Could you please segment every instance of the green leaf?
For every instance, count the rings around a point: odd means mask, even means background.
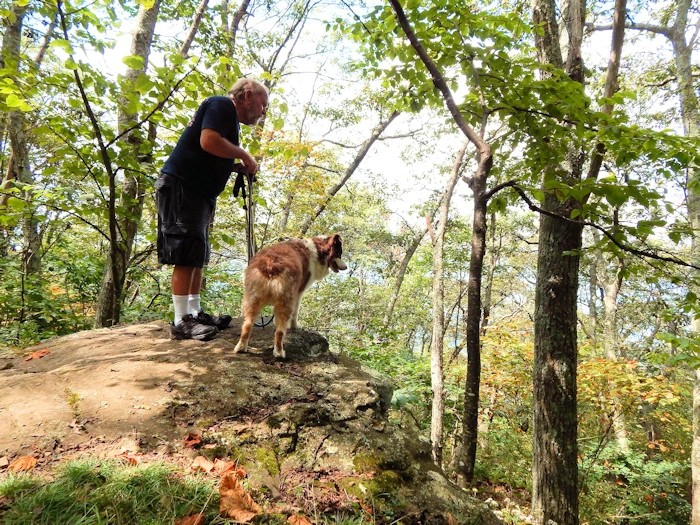
[[[50,47],[57,47],[65,51],[67,54],[72,55],[74,51],[69,41],[64,39],[51,40]]]
[[[9,197],[7,201],[7,205],[12,209],[16,211],[20,211],[24,209],[25,206],[25,202],[15,197]]]
[[[144,68],[145,63],[143,57],[136,55],[130,55],[123,58],[122,61],[125,65],[131,69],[140,70]]]
[[[146,93],[154,86],[154,82],[150,80],[147,74],[141,73],[138,77],[136,81],[134,86],[135,90],[142,94]]]

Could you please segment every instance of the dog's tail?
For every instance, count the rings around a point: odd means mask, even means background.
[[[295,287],[292,277],[285,272],[270,277],[266,276],[256,268],[250,266],[244,273],[245,292],[251,300],[259,301],[268,304],[273,304],[280,300],[284,300],[286,295]]]

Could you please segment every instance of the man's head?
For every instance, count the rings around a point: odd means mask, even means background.
[[[239,121],[243,124],[248,125],[256,125],[266,112],[268,103],[268,88],[257,80],[244,78],[238,80],[231,88],[228,93],[235,105]]]

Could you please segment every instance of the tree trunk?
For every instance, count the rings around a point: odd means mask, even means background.
[[[537,282],[535,301],[534,417],[533,442],[533,514],[537,524],[546,524],[552,521],[560,525],[574,525],[578,524],[576,367],[577,363],[576,306],[579,257],[564,254],[581,248],[581,226],[547,216],[541,216],[540,221]],[[545,209],[568,218],[575,204],[570,201],[561,204],[555,195],[548,194],[545,198]]]
[[[7,112],[7,130],[12,150],[12,162],[8,163],[8,170],[4,179],[8,187],[12,180],[27,184],[32,184],[34,180],[30,167],[29,150],[25,133],[26,125],[24,115],[21,111],[16,110]],[[41,238],[37,221],[34,216],[31,191],[24,191],[23,196],[26,203],[26,212],[21,221],[21,226],[23,237],[22,266],[25,277],[29,279],[40,278],[41,274]],[[12,9],[14,22],[7,20],[2,45],[2,61],[4,66],[13,69],[19,68],[22,26],[27,7],[13,4]]]
[[[612,362],[618,361],[619,357],[619,342],[617,318],[618,304],[618,298],[622,285],[622,280],[620,273],[624,267],[624,262],[620,261],[620,268],[614,268],[617,270],[616,275],[605,284],[605,298],[604,302],[605,314],[603,342],[606,358]],[[615,395],[615,399],[612,400],[615,404],[610,416],[612,419],[612,426],[619,449],[625,455],[629,453],[629,441],[626,428],[626,418],[619,399]]]
[[[532,510],[536,525],[544,525],[553,522],[559,525],[578,525],[577,404],[576,376],[577,356],[577,302],[579,255],[566,255],[578,252],[582,241],[582,228],[579,224],[547,215],[540,215],[538,261],[535,300],[535,339],[533,381],[534,386],[533,472]],[[533,22],[544,30],[535,37],[539,60],[563,69],[564,63],[559,43],[555,4],[553,0],[533,0]],[[565,21],[568,38],[568,50],[565,68],[571,79],[579,82],[583,81],[583,66],[580,53],[585,7],[580,0],[570,0]],[[548,212],[566,218],[580,205],[572,198],[561,203],[553,192],[546,191],[543,208]],[[580,180],[582,164],[580,153],[573,150],[569,152],[569,164],[566,168],[566,175],[557,177],[561,182],[570,183]]]
[[[481,342],[480,338],[481,306],[481,289],[484,257],[486,248],[487,218],[487,207],[490,196],[486,192],[486,185],[492,164],[490,148],[486,154],[481,151],[477,154],[478,168],[473,178],[469,181],[473,194],[473,222],[468,289],[467,294],[467,315],[465,321],[466,328],[467,368],[465,384],[463,427],[463,456],[458,462],[458,483],[463,487],[472,482],[476,458],[478,431],[478,416],[481,363],[480,358]]]
[[[394,286],[383,320],[383,324],[385,328],[389,328],[393,313],[409,263],[423,239],[428,231],[427,225],[415,234],[406,252],[396,273],[396,278]]]
[[[433,241],[433,318],[431,352],[431,378],[432,400],[431,423],[431,443],[433,460],[439,467],[442,463],[444,420],[443,356],[445,327],[444,314],[444,292],[443,263],[444,241],[449,213],[449,208],[453,192],[459,177],[459,173],[469,141],[465,141],[464,145],[457,154],[449,181],[440,203],[438,215],[438,225]]]
[[[490,218],[490,243],[491,247],[490,254],[490,259],[487,273],[486,284],[483,299],[482,311],[481,336],[485,335],[488,324],[490,319],[494,278],[499,259],[499,250],[496,250],[495,243],[496,212],[492,212]]]
[[[128,264],[142,213],[145,191],[144,186],[146,179],[143,174],[147,169],[127,170],[121,190],[120,205],[125,211],[122,219],[116,216],[110,216],[108,220],[116,222],[117,249],[110,250],[110,256],[104,266],[101,289],[96,308],[95,327],[107,327],[118,323],[120,319],[122,295]],[[133,85],[140,74],[145,72],[161,0],[156,0],[150,8],[140,7],[132,39],[131,54],[144,58],[144,66],[140,69],[129,68],[126,74],[126,85]],[[126,134],[122,140],[137,158],[139,163],[146,163],[150,161],[150,154],[144,155],[138,153],[144,140],[132,131]],[[119,116],[119,130],[124,131],[135,122],[138,116],[121,110]],[[150,139],[154,140],[154,128],[151,128]]]
[[[682,117],[685,135],[689,137],[700,137],[700,112],[692,75],[692,47],[686,44],[685,37],[688,21],[688,12],[690,8],[690,0],[681,0],[678,5],[677,15],[671,35],[679,87]],[[692,525],[700,525],[700,370],[696,370],[693,394],[693,410],[692,417],[693,435],[691,457],[692,485]],[[700,229],[700,196],[697,191],[697,182],[700,175],[700,168],[691,165],[688,170],[688,181],[686,192],[689,223],[692,232],[691,251],[691,262],[696,265],[700,264],[700,240],[698,236]],[[693,337],[700,338],[700,320],[696,316],[691,322],[691,332]]]

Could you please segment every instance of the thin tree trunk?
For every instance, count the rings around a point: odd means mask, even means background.
[[[433,241],[433,318],[431,352],[431,381],[432,399],[431,422],[431,443],[433,460],[437,466],[442,465],[444,428],[444,389],[443,359],[445,324],[444,319],[444,278],[443,263],[444,241],[449,213],[449,208],[453,192],[459,177],[460,170],[469,141],[466,141],[457,154],[449,181],[440,203],[438,215],[438,225]]]
[[[383,320],[383,324],[387,329],[390,325],[396,303],[399,296],[402,285],[409,263],[423,239],[428,231],[427,225],[415,234],[402,260],[396,273],[396,278],[394,286]]]
[[[493,284],[496,266],[498,265],[499,253],[495,246],[496,213],[492,211],[490,218],[490,246],[491,244],[490,259],[487,274],[486,284],[484,293],[482,309],[481,336],[485,335],[488,324],[490,319],[493,288]]]
[[[685,40],[688,27],[688,16],[691,6],[691,0],[679,0],[676,5],[676,15],[672,26],[660,26],[630,23],[625,26],[635,29],[664,35],[672,44],[679,92],[681,114],[685,136],[696,137],[700,136],[700,112],[692,74],[692,52],[697,36],[697,30],[689,43]],[[692,525],[700,525],[700,370],[696,370],[693,394],[693,438],[691,458],[692,484]],[[692,234],[691,243],[691,262],[695,265],[700,264],[700,243],[697,232],[700,231],[700,196],[694,188],[700,175],[700,168],[692,166],[688,168],[688,182],[686,189],[688,216]],[[700,320],[694,318],[691,322],[691,332],[696,337],[700,337]]]
[[[680,95],[681,111],[685,135],[689,137],[700,137],[700,111],[691,68],[693,46],[686,43],[685,37],[688,24],[688,14],[690,7],[690,0],[681,0],[678,4],[676,18],[671,36],[673,47]],[[691,457],[692,487],[692,525],[700,525],[700,370],[696,370],[693,393],[692,431],[693,435]],[[691,254],[691,262],[696,265],[700,264],[700,196],[696,188],[700,173],[700,168],[691,165],[688,170],[688,182],[686,189],[688,216],[692,233]],[[694,337],[700,337],[700,319],[694,317],[691,322],[691,331]],[[700,293],[696,288],[695,293]]]
[[[229,29],[230,41],[230,57],[233,58],[235,54],[235,48],[237,35],[240,23],[247,10],[250,0],[243,0],[234,15],[231,25]]]
[[[204,14],[206,11],[208,4],[208,0],[201,0],[200,6],[199,6],[189,30],[188,34],[183,43],[180,50],[180,56],[186,59],[189,55],[189,50],[193,42]]]
[[[463,459],[459,461],[458,483],[463,487],[472,482],[477,452],[479,396],[481,367],[480,351],[481,347],[480,335],[481,309],[481,288],[484,256],[486,249],[487,207],[489,198],[486,194],[486,184],[489,170],[479,170],[472,180],[470,186],[473,193],[473,220],[468,291],[467,295],[468,299],[466,323],[467,365],[465,388],[463,427]]]
[[[107,327],[119,323],[123,296],[122,295],[128,263],[142,214],[145,191],[144,187],[145,181],[143,174],[146,170],[126,171],[121,191],[120,206],[126,211],[121,221],[116,215],[108,217],[116,227],[111,228],[117,235],[117,249],[110,250],[110,257],[105,263],[100,293],[96,307],[95,327]],[[140,7],[132,39],[131,54],[142,57],[144,64],[142,69],[129,68],[125,76],[125,85],[132,86],[140,74],[146,71],[152,40],[160,6],[160,0],[156,0],[150,8]],[[138,153],[144,141],[133,131],[126,134],[122,140],[125,144],[137,157],[139,163],[147,163],[150,159],[150,154],[144,155]],[[121,109],[119,116],[119,130],[124,131],[137,119],[137,115],[127,113]],[[151,127],[151,140],[155,139],[155,130]]]
[[[478,217],[479,222],[483,220],[483,231],[473,232],[473,243],[476,237],[485,235],[485,206],[489,198],[485,193],[486,183],[493,161],[492,148],[483,138],[488,112],[485,106],[482,121],[481,135],[466,122],[442,73],[423,47],[409,23],[399,0],[390,0],[398,22],[414,49],[429,72],[433,83],[440,92],[447,108],[456,124],[465,136],[476,148],[478,165],[471,184],[475,197],[475,222],[478,207],[484,206],[483,217]],[[465,443],[473,437],[476,441],[477,423],[473,418],[474,406],[478,415],[478,388],[480,369],[479,357],[480,353],[479,325],[481,314],[481,302],[480,291],[483,262],[483,250],[475,254],[473,245],[470,263],[470,278],[468,295],[467,334],[468,370],[465,385],[465,406],[464,429]],[[465,479],[469,469],[467,458],[463,461],[458,461],[459,469],[465,469],[462,475]],[[471,453],[466,451],[467,456]]]
[[[597,271],[599,259],[599,254],[597,253],[594,259],[591,261],[589,271],[589,301],[588,305],[590,325],[590,339],[593,346],[597,345],[598,319],[597,299],[598,281]],[[598,244],[599,236],[596,231],[594,234],[594,244]]]
[[[29,151],[25,132],[26,125],[24,115],[21,111],[15,110],[7,112],[7,130],[12,150],[12,161],[8,166],[4,187],[8,187],[13,180],[22,183],[33,184],[33,177],[30,166]],[[26,214],[21,221],[23,237],[22,266],[26,279],[37,279],[41,277],[41,238],[37,222],[33,214],[32,195],[31,190],[23,192],[27,210],[31,212]],[[2,61],[7,67],[18,68],[20,59],[21,37],[23,22],[27,9],[27,5],[21,6],[13,4],[12,9],[14,22],[5,21],[6,26],[2,44]]]
[[[622,284],[622,279],[620,273],[624,267],[624,262],[621,262],[621,267],[617,268],[616,277],[611,279],[605,285],[605,297],[604,304],[605,310],[603,344],[606,357],[609,361],[616,362],[619,358],[619,342],[617,318],[618,306],[618,298]],[[619,449],[624,454],[629,454],[629,441],[626,428],[626,419],[622,408],[617,406],[619,403],[619,399],[613,399],[615,406],[611,414],[612,422],[612,426]]]

